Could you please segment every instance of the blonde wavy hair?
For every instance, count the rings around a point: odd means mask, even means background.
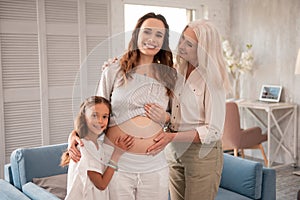
[[[201,71],[205,74],[207,79],[213,80],[216,84],[213,85],[219,85],[223,86],[227,93],[231,90],[231,86],[226,67],[223,55],[222,48],[221,38],[219,32],[212,22],[208,20],[204,19],[200,19],[189,23],[185,28],[182,33],[189,27],[193,30],[197,38],[198,42],[197,56],[198,58],[198,67],[203,69]],[[181,73],[183,72],[183,68],[187,65],[187,61],[177,55],[176,58],[176,67],[178,68],[178,72]]]

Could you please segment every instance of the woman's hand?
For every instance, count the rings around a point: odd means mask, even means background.
[[[154,138],[154,140],[156,143],[151,146],[147,149],[147,154],[151,154],[154,155],[158,153],[164,149],[166,145],[170,143],[173,139],[175,137],[175,133],[160,132],[157,137]]]
[[[80,152],[77,148],[76,146],[79,144],[81,146],[85,145],[83,143],[78,136],[76,131],[74,129],[70,134],[68,140],[68,150],[70,158],[75,162],[77,162],[79,161],[81,157],[81,153]]]
[[[165,126],[163,125],[170,120],[170,114],[163,109],[160,105],[153,103],[149,104],[146,104],[144,107],[144,108],[146,112],[146,116],[155,122],[159,123],[161,126]]]

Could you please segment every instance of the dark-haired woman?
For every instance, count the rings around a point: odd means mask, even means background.
[[[119,137],[134,136],[134,146],[128,151],[123,154],[118,163],[118,172],[115,173],[109,187],[111,200],[145,200],[149,199],[164,200],[168,199],[168,191],[169,171],[167,162],[163,150],[154,155],[147,155],[147,149],[156,142],[154,140],[162,130],[162,126],[169,115],[152,120],[147,116],[144,106],[149,103],[154,103],[161,106],[163,110],[167,110],[169,99],[172,94],[172,87],[174,87],[176,79],[176,71],[173,67],[172,55],[169,45],[169,27],[164,17],[153,13],[148,13],[139,19],[133,32],[132,37],[127,50],[120,60],[112,64],[108,67],[104,69],[99,85],[97,94],[106,98],[112,103],[112,114],[105,140],[106,146],[106,154],[109,158],[113,150],[112,141]],[[73,133],[71,137],[71,142],[74,146],[75,134]],[[76,153],[74,148],[69,148]]]

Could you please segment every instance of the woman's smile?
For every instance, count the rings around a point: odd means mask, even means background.
[[[150,49],[156,49],[158,46],[152,43],[146,42],[145,41],[144,46],[145,48]]]

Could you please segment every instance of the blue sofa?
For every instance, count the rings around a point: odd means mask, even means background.
[[[65,191],[66,187],[67,167],[64,168],[59,166],[61,154],[67,149],[67,144],[59,144],[57,145],[52,145],[44,146],[33,148],[28,148],[18,149],[12,152],[11,157],[10,164],[5,165],[5,177],[6,181],[11,183],[17,188],[25,194],[32,199],[36,199],[59,200],[59,198],[52,193],[61,192],[57,190],[59,183],[66,183],[62,186]],[[34,183],[35,179],[39,184]],[[65,181],[60,181],[61,179],[65,179]]]
[[[67,144],[59,144],[34,148],[18,149],[13,152],[11,156],[11,163],[5,166],[5,179],[13,184],[29,197],[32,199],[37,199],[58,200],[59,198],[53,194],[53,192],[46,187],[38,185],[32,182],[34,178],[43,178],[48,179],[52,177],[57,180],[57,176],[66,175],[67,169],[59,166],[60,158],[63,151],[67,148]],[[264,168],[261,163],[252,161],[229,155],[224,153],[224,164],[220,186],[216,200],[276,200],[276,175],[274,169]],[[62,187],[66,188],[66,182]]]
[[[13,185],[6,181],[2,179],[0,179],[0,199],[3,200],[30,200],[30,198],[29,198],[15,187]]]
[[[276,200],[276,173],[274,169],[268,168],[263,167],[261,163],[256,162],[233,156],[228,154],[224,154],[224,162],[223,169],[220,186],[216,200]]]

